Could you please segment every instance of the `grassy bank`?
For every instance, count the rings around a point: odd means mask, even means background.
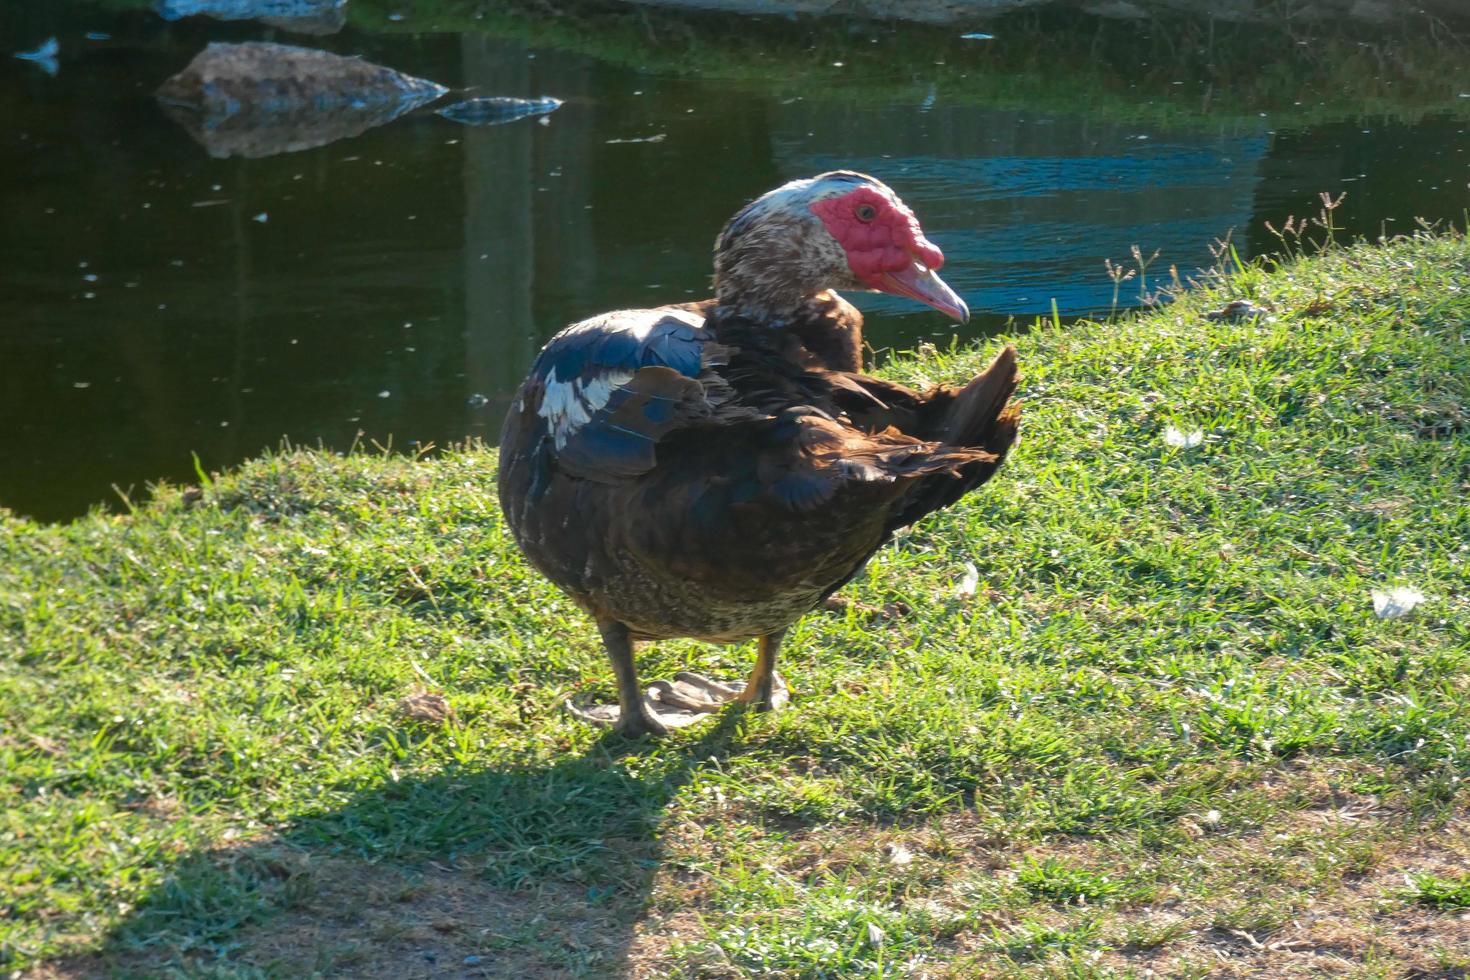
[[[524,0],[487,5],[481,0],[354,0],[346,10],[353,29],[406,36],[440,31],[479,34],[577,54],[653,74],[702,79],[785,98],[844,103],[967,105],[1171,128],[1258,132],[1353,120],[1416,122],[1428,116],[1470,117],[1470,42],[1445,27],[1372,27],[1351,23],[1236,24],[1185,15],[1137,21],[1089,17],[1074,10],[1012,13],[960,28],[881,23],[842,13],[826,18],[755,17],[582,0],[567,3]],[[149,9],[155,0],[104,0],[110,7]],[[994,34],[989,42],[962,37],[976,30]],[[312,46],[311,39],[287,34],[286,39]]]
[[[765,18],[592,2],[561,4],[553,14],[540,2],[502,4],[488,10],[479,0],[435,0],[418,3],[407,21],[393,0],[360,0],[350,8],[353,26],[386,34],[449,30],[491,35],[585,55],[642,71],[718,81],[738,87],[819,101],[921,104],[924,100],[1169,127],[1258,131],[1358,119],[1413,122],[1429,115],[1467,116],[1467,41],[1446,30],[1366,28],[1362,25],[1232,24],[1190,15],[1125,22],[1079,15],[1076,11],[1020,12],[965,27],[881,24],[854,18]],[[960,36],[976,28],[995,35],[989,42]]]
[[[4,517],[0,541],[0,964],[30,975],[348,976],[799,976],[1223,974],[1281,977],[1342,969],[1368,976],[1465,976],[1470,967],[1470,837],[1463,814],[1470,763],[1470,371],[1470,244],[1450,237],[1341,251],[1269,271],[1253,268],[1146,317],[1021,335],[1025,436],[999,480],[881,553],[849,594],[868,603],[907,602],[913,614],[891,621],[817,614],[796,629],[783,656],[797,700],[779,716],[730,717],[655,745],[609,741],[562,710],[567,696],[611,697],[611,676],[589,623],[520,561],[493,502],[494,453],[469,450],[431,460],[290,451],[122,515],[48,528]],[[648,678],[690,665],[724,676],[744,672],[752,652],[668,642],[642,654]],[[985,360],[987,348],[896,359],[885,369],[900,378],[961,378]],[[1403,619],[1376,618],[1372,590],[1411,585],[1427,598]],[[1261,320],[1207,320],[1204,312],[1240,296],[1272,310]],[[404,698],[429,692],[447,699],[446,719]],[[1204,434],[1193,449],[1166,445],[1167,427]],[[974,592],[958,588],[969,562],[979,573]]]

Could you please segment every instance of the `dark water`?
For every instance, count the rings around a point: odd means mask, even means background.
[[[1350,192],[1337,220],[1350,234],[1412,229],[1415,216],[1458,221],[1467,205],[1470,153],[1464,118],[1447,113],[1410,124],[1352,120],[1280,129],[1270,117],[1164,128],[1063,113],[949,104],[943,95],[882,101],[680,78],[476,33],[370,34],[353,25],[330,37],[297,36],[259,25],[190,20],[167,23],[148,11],[112,12],[85,4],[0,3],[0,43],[14,52],[60,37],[59,72],[0,56],[0,418],[5,436],[0,505],[45,520],[64,519],[158,479],[191,480],[194,454],[213,470],[289,440],[344,449],[359,438],[407,446],[495,435],[506,400],[542,341],[565,323],[605,309],[704,296],[712,237],[742,202],[785,179],[843,166],[875,173],[897,187],[949,258],[945,276],[978,312],[967,337],[1037,314],[1107,311],[1114,295],[1102,259],[1124,259],[1134,243],[1187,271],[1210,263],[1209,243],[1232,230],[1243,255],[1274,247],[1261,221],[1315,210],[1318,191]],[[567,103],[547,120],[471,129],[423,112],[325,147],[259,159],[213,159],[155,104],[150,93],[211,40],[275,39],[349,53],[480,95],[557,96]],[[941,318],[887,297],[853,297],[867,310],[873,346],[907,346],[952,330]],[[1122,288],[1122,306],[1137,299],[1133,282]]]

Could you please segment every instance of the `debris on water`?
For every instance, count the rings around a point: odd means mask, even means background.
[[[48,38],[37,47],[29,51],[14,53],[15,58],[33,63],[49,75],[54,76],[58,73],[59,67],[58,59],[59,49],[59,42],[55,36]]]
[[[1203,431],[1197,429],[1186,433],[1172,425],[1168,425],[1163,434],[1163,440],[1166,445],[1176,448],[1194,448],[1202,443],[1204,435]]]
[[[656,143],[664,141],[667,137],[667,133],[660,133],[645,137],[625,138],[617,138],[604,141],[607,145],[617,144],[648,143]]]
[[[489,401],[488,397],[480,393],[474,393],[469,396],[467,400],[467,406],[474,408],[479,408],[485,406]]]
[[[919,109],[920,112],[927,112],[931,110],[936,103],[937,97],[937,89],[932,83],[927,94],[920,104]]]
[[[410,76],[364,60],[317,50],[266,42],[210,43],[185,69],[165,82],[155,94],[161,105],[214,157],[262,157],[312,148],[357,135],[443,96],[448,90],[434,82]]]
[[[552,97],[529,99],[506,97],[483,97],[461,101],[437,110],[438,115],[466,125],[498,125],[533,116],[543,116],[554,111],[563,104],[563,100]]]
[[[1404,617],[1417,606],[1425,601],[1425,596],[1416,589],[1401,586],[1387,592],[1378,590],[1371,591],[1375,614],[1380,619],[1396,619]]]
[[[970,40],[990,40],[994,39],[994,35],[982,32],[973,32],[960,35],[961,39]]]
[[[253,221],[264,224],[268,222],[269,217],[267,212],[260,212],[253,216]]]
[[[1205,319],[1212,320],[1241,319],[1264,316],[1270,313],[1269,308],[1256,305],[1252,301],[1244,299],[1235,299],[1216,310],[1204,313]]]
[[[106,41],[112,38],[111,34],[104,32],[92,31],[84,34],[85,40],[96,41]]]
[[[223,21],[254,20],[294,32],[318,35],[335,33],[346,24],[346,0],[159,0],[154,7],[160,16],[171,21],[194,16],[204,16]]]

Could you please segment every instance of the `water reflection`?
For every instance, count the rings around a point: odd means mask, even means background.
[[[1235,227],[1243,250],[1269,248],[1260,219],[1307,211],[1319,190],[1351,191],[1339,221],[1374,235],[1384,218],[1459,217],[1466,175],[1464,126],[1448,119],[1395,127],[1327,126],[1273,133],[1267,120],[1244,128],[1171,130],[947,103],[854,105],[638,72],[583,56],[465,33],[383,36],[349,30],[311,43],[485,96],[566,99],[553,115],[503,126],[465,127],[428,113],[414,114],[338,143],[268,159],[212,159],[159,111],[149,93],[210,41],[273,38],[272,28],[78,8],[0,12],[9,37],[110,33],[50,78],[13,59],[0,93],[0,111],[13,123],[0,138],[0,205],[10,220],[0,248],[0,410],[10,449],[0,473],[0,506],[59,520],[153,479],[192,479],[191,452],[215,469],[289,439],[344,448],[361,437],[398,444],[494,436],[507,399],[541,341],[566,322],[605,309],[700,297],[707,292],[711,240],[735,207],[782,180],[840,166],[869,170],[895,185],[949,257],[945,275],[978,311],[972,334],[1033,313],[1107,310],[1113,295],[1101,261],[1124,258],[1135,243],[1186,270],[1209,261],[1208,243]],[[940,317],[887,298],[862,297],[874,344],[904,346],[951,328]]]
[[[883,174],[899,187],[949,257],[946,276],[974,307],[1019,315],[1049,314],[1054,300],[1063,314],[1110,309],[1114,285],[1104,273],[1103,259],[1127,260],[1132,244],[1188,271],[1210,264],[1213,240],[1250,223],[1260,164],[1271,147],[1265,120],[1246,131],[1166,132],[1147,127],[963,107],[938,106],[923,114],[903,106],[834,114],[826,106],[801,102],[778,108],[774,137],[776,157],[783,172],[804,173],[846,166]],[[886,312],[903,312],[905,304],[890,297],[875,297],[865,306]],[[1136,300],[1139,284],[1135,279],[1129,290]]]
[[[154,94],[165,112],[185,129],[211,156],[257,158],[310,149],[356,136],[439,98],[447,91],[443,86],[356,58],[303,47],[265,42],[247,42],[238,44],[210,43],[184,70],[166,80]]]
[[[225,21],[254,20],[297,33],[322,35],[335,33],[346,25],[346,0],[158,0],[154,8],[165,20],[176,20],[188,17],[203,16]]]
[[[440,116],[468,125],[505,125],[526,118],[548,114],[560,106],[562,101],[553,97],[534,99],[520,99],[508,97],[481,97],[454,103],[435,110]]]

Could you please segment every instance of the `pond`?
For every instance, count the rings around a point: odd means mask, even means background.
[[[991,40],[863,25],[758,24],[661,15],[575,23],[532,15],[490,16],[468,3],[436,22],[422,4],[352,4],[341,31],[311,35],[253,22],[164,18],[147,6],[36,1],[0,9],[0,37],[17,53],[58,38],[54,75],[39,61],[0,58],[0,209],[0,416],[6,435],[0,506],[46,521],[144,496],[152,480],[193,481],[196,465],[215,470],[287,441],[341,449],[374,442],[402,449],[496,435],[506,402],[541,343],[564,324],[602,310],[705,296],[712,238],[745,200],[789,178],[841,167],[878,174],[902,194],[947,256],[946,277],[977,312],[962,340],[1043,316],[1100,313],[1139,302],[1137,278],[1115,290],[1103,262],[1158,251],[1150,283],[1173,264],[1185,275],[1213,263],[1211,244],[1228,235],[1243,258],[1279,247],[1263,222],[1318,212],[1318,192],[1348,193],[1334,220],[1348,236],[1413,230],[1415,218],[1461,222],[1470,178],[1470,73],[1461,52],[1431,48],[1414,79],[1380,51],[1339,71],[1282,69],[1279,59],[1227,69],[1184,53],[1159,64],[1179,39],[1142,25],[1101,29],[1000,21]],[[326,146],[256,158],[214,157],[155,101],[153,92],[211,41],[273,40],[351,54],[476,95],[562,98],[554,114],[495,126],[465,126],[423,110]],[[941,317],[887,297],[859,296],[875,348],[903,348],[957,334]]]

